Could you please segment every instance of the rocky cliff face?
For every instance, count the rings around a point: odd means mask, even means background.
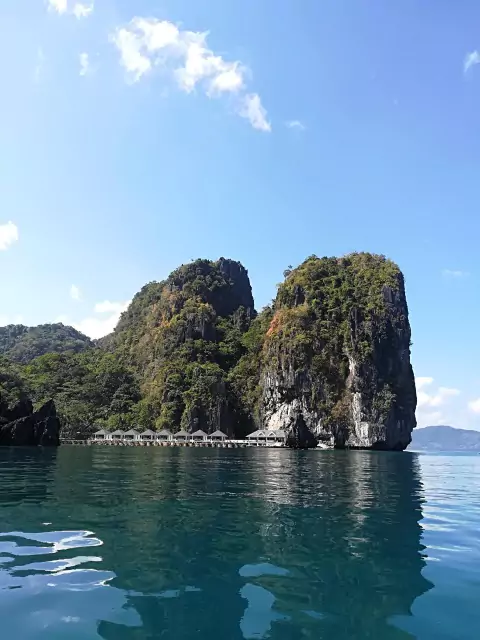
[[[58,446],[60,437],[60,422],[57,416],[54,402],[50,401],[43,405],[38,411],[34,413],[31,401],[23,400],[11,409],[0,405],[0,446]]]
[[[412,430],[415,426],[416,395],[413,372],[410,363],[410,328],[402,274],[395,265],[381,256],[355,254],[341,259],[311,258],[289,274],[279,289],[274,308],[274,314],[265,337],[260,374],[260,411],[262,426],[269,429],[286,429],[293,446],[313,446],[313,438],[340,447],[403,450],[410,443]]]
[[[106,348],[115,348],[138,373],[141,380],[144,406],[157,428],[176,430],[180,427],[190,432],[201,429],[209,433],[219,429],[232,436],[241,428],[235,405],[235,400],[228,384],[228,374],[244,351],[241,340],[255,314],[251,287],[247,271],[239,262],[221,258],[217,261],[198,260],[178,268],[164,282],[152,283],[143,288],[122,318],[114,334],[105,344]]]

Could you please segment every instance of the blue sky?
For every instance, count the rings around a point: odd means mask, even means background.
[[[174,267],[193,258],[226,256],[241,260],[249,270],[258,309],[272,298],[284,269],[311,255],[340,255],[357,249],[383,253],[398,262],[405,274],[413,335],[412,359],[419,384],[419,423],[449,423],[466,428],[480,428],[480,349],[477,333],[479,312],[480,162],[480,4],[473,0],[303,0],[137,0],[4,0],[0,5],[0,61],[2,84],[0,107],[0,264],[2,269],[0,323],[36,324],[60,319],[96,336],[110,329],[123,306],[145,282],[164,278]]]

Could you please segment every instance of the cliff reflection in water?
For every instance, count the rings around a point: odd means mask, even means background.
[[[432,586],[422,576],[423,561],[420,540],[422,491],[416,455],[361,452],[298,452],[282,450],[229,450],[62,447],[43,469],[44,489],[35,506],[29,504],[25,490],[25,465],[9,460],[9,487],[21,501],[0,503],[1,532],[38,531],[39,522],[48,522],[50,531],[86,531],[103,543],[82,556],[82,571],[94,569],[105,581],[94,580],[91,571],[81,601],[77,593],[51,588],[41,595],[51,617],[53,607],[59,619],[70,621],[60,638],[72,633],[72,619],[78,638],[102,637],[107,640],[213,638],[270,638],[274,640],[377,638],[387,640],[411,637],[396,627],[393,620],[409,614],[413,601]],[[17,636],[35,639],[16,624]],[[7,464],[0,464],[0,482],[6,477]],[[38,599],[30,604],[38,613]]]
[[[262,586],[275,594],[277,609],[295,619],[300,609],[329,630],[332,638],[405,638],[409,636],[392,625],[396,616],[409,615],[413,601],[433,586],[421,575],[425,564],[422,554],[424,548],[420,541],[423,497],[418,458],[411,454],[389,454],[370,452],[333,452],[317,455],[272,450],[263,488],[265,515],[259,531],[264,543],[264,553],[274,565],[291,568],[291,580],[280,580],[265,576],[261,581]],[[294,632],[289,637],[306,637]]]

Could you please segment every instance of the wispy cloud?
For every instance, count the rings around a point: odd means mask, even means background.
[[[96,304],[94,310],[94,314],[85,318],[79,322],[73,324],[73,326],[86,335],[94,339],[97,339],[109,334],[114,330],[119,320],[122,313],[128,309],[130,301],[122,302],[111,302],[107,301],[105,302]]]
[[[237,113],[249,120],[254,128],[264,131],[271,131],[271,126],[267,118],[267,114],[257,93],[247,93],[246,88],[249,71],[240,61],[229,61],[213,52],[209,47],[207,41],[208,33],[196,32],[181,29],[169,21],[162,21],[152,18],[135,17],[127,26],[119,28],[112,34],[111,39],[119,51],[121,63],[127,73],[130,82],[135,83],[147,74],[157,69],[169,73],[181,90],[190,93],[199,87],[210,99],[226,95],[234,98]]]
[[[468,407],[472,412],[476,414],[480,414],[480,398],[478,398],[468,403]]]
[[[60,15],[69,13],[73,15],[78,19],[86,18],[91,15],[94,9],[94,3],[71,2],[70,0],[48,0],[48,7],[50,11],[55,12]]]
[[[18,241],[19,237],[19,231],[17,226],[11,221],[4,224],[0,224],[0,251],[6,250],[13,244]]]
[[[94,308],[95,313],[101,313],[99,314],[110,313],[115,313],[119,314],[126,310],[130,302],[124,303],[126,302],[112,302],[107,300],[96,304]]]
[[[304,131],[306,130],[306,126],[299,120],[290,120],[285,123],[285,124],[288,128],[300,131]]]
[[[455,388],[441,386],[434,387],[434,377],[416,377],[417,399],[417,420],[420,427],[442,424],[448,422],[443,412],[446,408],[448,412],[450,401],[461,394],[460,390]]]
[[[106,302],[97,303],[90,315],[78,321],[74,321],[66,315],[61,315],[56,318],[56,322],[60,322],[66,325],[72,326],[81,332],[93,339],[98,339],[107,335],[114,330],[119,320],[122,313],[128,309],[131,301],[121,302],[116,302],[104,301]]]
[[[448,279],[456,279],[468,277],[470,275],[469,272],[461,270],[456,270],[444,269],[442,272],[443,277],[447,278]]]
[[[463,69],[465,74],[468,73],[469,70],[476,65],[480,64],[480,53],[477,49],[467,54],[464,60],[464,65]]]
[[[67,0],[48,0],[48,6],[50,10],[59,13],[57,14],[62,14],[66,13],[68,8],[68,4]]]
[[[79,19],[88,17],[92,13],[94,9],[94,3],[92,2],[91,4],[77,3],[74,6],[72,11],[76,18]]]
[[[443,387],[439,387],[435,393],[429,394],[421,389],[417,393],[417,407],[438,407],[444,405],[449,398],[457,396],[460,394],[460,390],[453,388]]]
[[[90,64],[89,57],[88,53],[82,53],[79,55],[80,71],[80,76],[86,76],[89,72],[90,68]]]
[[[37,58],[34,73],[34,80],[36,84],[40,83],[43,74],[45,62],[45,55],[43,49],[40,47],[37,52]]]
[[[239,106],[239,115],[244,118],[248,119],[252,126],[256,129],[267,132],[271,132],[271,125],[267,118],[267,113],[262,104],[258,94],[249,94],[242,99]]]
[[[72,284],[70,290],[70,296],[73,300],[77,301],[81,300],[81,292],[78,286]]]
[[[461,393],[459,389],[447,387],[439,387],[437,392],[434,396],[430,398],[429,403],[430,406],[440,406],[444,404],[450,398],[458,396]]]
[[[432,378],[434,377],[416,377],[415,380],[417,391],[420,389],[424,388],[424,387],[432,384],[434,379]]]

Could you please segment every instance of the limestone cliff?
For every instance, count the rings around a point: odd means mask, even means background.
[[[141,381],[142,408],[157,428],[176,430],[182,428],[190,432],[200,429],[210,433],[219,429],[232,436],[242,431],[241,413],[230,390],[228,374],[244,351],[241,339],[255,314],[251,287],[247,272],[241,263],[221,257],[218,261],[198,260],[178,268],[165,281],[148,284],[135,297],[127,312],[123,315],[115,332],[102,346],[116,351],[136,370]]]
[[[369,254],[353,254],[340,259],[311,257],[296,269],[286,274],[286,280],[279,288],[269,326],[263,342],[259,367],[258,418],[263,429],[287,429],[292,446],[313,446],[312,437],[340,448],[345,447],[402,450],[410,443],[412,430],[415,426],[416,392],[410,358],[410,329],[403,277],[397,266],[383,257]]]
[[[287,430],[289,447],[311,447],[322,441],[333,446],[398,450],[408,446],[415,423],[416,394],[410,359],[410,330],[403,277],[398,267],[382,256],[360,253],[338,258],[308,258],[298,268],[287,271],[273,304],[256,315],[248,273],[239,262],[223,258],[216,261],[197,260],[175,269],[165,280],[144,285],[121,318],[114,333],[90,346],[66,327],[32,330],[11,326],[0,332],[0,443],[55,443],[59,425],[55,414],[43,418],[21,403],[30,398],[37,404],[53,397],[66,435],[84,438],[99,426],[112,430],[129,427],[212,432],[219,429],[231,436],[242,437],[257,428]]]

